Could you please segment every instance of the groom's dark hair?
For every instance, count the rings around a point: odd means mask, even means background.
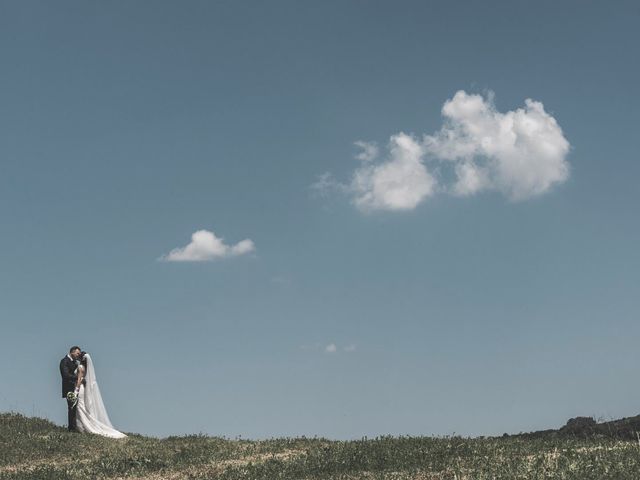
[[[78,346],[72,346],[69,351],[69,353],[71,353],[77,349],[80,350],[80,347]]]

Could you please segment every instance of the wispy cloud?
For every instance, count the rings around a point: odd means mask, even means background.
[[[380,159],[379,149],[374,143],[359,141],[354,143],[362,150],[354,156],[360,163],[348,182],[339,182],[328,171],[311,187],[326,197],[337,192],[347,194],[358,209],[365,212],[385,210],[390,211],[413,210],[428,198],[438,193],[460,196],[469,196],[486,191],[496,191],[515,201],[522,200],[545,193],[568,178],[570,169],[567,159],[570,146],[555,118],[546,112],[541,102],[526,99],[524,107],[503,113],[496,110],[491,92],[486,96],[459,91],[453,97],[445,102],[442,109],[444,121],[439,131],[421,138],[401,132],[390,137],[385,156]]]
[[[364,162],[369,162],[373,160],[378,157],[379,151],[378,146],[373,142],[367,142],[358,140],[360,141],[353,142],[355,146],[360,148],[362,150],[354,156],[355,158]]]
[[[323,198],[327,198],[337,193],[345,193],[347,190],[347,186],[337,181],[330,172],[326,172],[317,176],[317,180],[310,186],[312,193],[316,196]]]
[[[302,350],[312,351],[323,352],[327,354],[336,354],[340,351],[343,351],[349,353],[356,351],[356,345],[352,343],[345,346],[341,348],[335,343],[330,343],[326,344],[319,342],[314,343],[316,344],[309,344],[301,345],[300,348]]]
[[[335,344],[331,343],[332,344],[328,344],[325,348],[325,352],[328,353],[335,353],[337,350],[337,348]]]
[[[255,246],[252,240],[248,239],[243,240],[233,245],[229,245],[225,244],[222,238],[216,236],[213,232],[205,230],[199,230],[192,234],[190,243],[184,247],[176,248],[172,250],[166,255],[160,257],[160,260],[174,262],[190,262],[209,261],[222,258],[239,256],[245,254],[255,251]]]

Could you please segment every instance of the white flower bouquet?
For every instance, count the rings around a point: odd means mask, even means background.
[[[69,391],[66,396],[67,400],[71,402],[72,404],[72,408],[75,407],[78,401],[78,396],[77,391]]]

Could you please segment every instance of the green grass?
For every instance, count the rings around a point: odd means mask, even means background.
[[[137,478],[144,479],[217,479],[227,480],[322,479],[426,479],[433,480],[508,479],[573,479],[577,480],[640,479],[640,447],[637,441],[625,441],[602,437],[582,438],[551,436],[540,438],[512,437],[500,438],[420,437],[388,436],[352,441],[333,441],[321,438],[283,438],[255,441],[195,435],[157,439],[133,434],[125,440],[114,440],[92,435],[70,433],[46,420],[9,413],[0,415],[0,480],[95,479]]]

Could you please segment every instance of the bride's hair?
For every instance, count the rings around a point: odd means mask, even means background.
[[[85,355],[88,353],[84,351],[81,351],[80,357],[80,361],[81,363],[85,368],[86,370],[87,366],[87,360],[85,357]]]

